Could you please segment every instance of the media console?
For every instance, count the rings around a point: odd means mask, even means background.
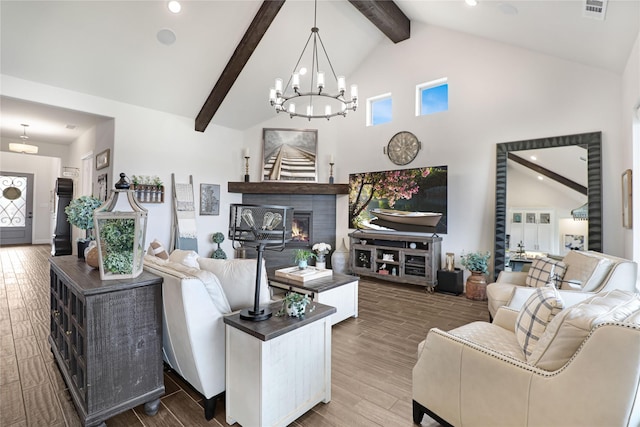
[[[375,277],[385,280],[403,283],[419,285],[432,288],[437,284],[436,274],[441,265],[441,246],[442,238],[436,235],[429,235],[422,233],[365,231],[359,230],[350,234],[350,266],[353,273],[358,275]]]

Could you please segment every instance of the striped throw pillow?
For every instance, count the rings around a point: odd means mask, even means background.
[[[563,308],[563,301],[557,289],[551,284],[547,286],[537,288],[533,294],[529,297],[517,316],[516,325],[516,338],[526,356],[530,356],[549,323]]]
[[[166,260],[170,257],[169,256],[162,244],[158,241],[154,239],[150,244],[148,250],[147,249],[147,254],[155,256],[162,259]]]

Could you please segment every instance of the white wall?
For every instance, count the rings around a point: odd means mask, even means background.
[[[32,242],[35,244],[50,244],[52,241],[52,235],[53,227],[52,222],[55,215],[53,211],[52,197],[55,185],[55,181],[60,170],[60,160],[59,158],[8,152],[2,152],[0,159],[0,170],[4,172],[14,172],[29,173],[34,175],[33,189],[34,195],[32,230]]]
[[[620,173],[627,169],[633,169],[633,190],[634,194],[633,203],[633,229],[623,229],[624,240],[624,256],[640,263],[640,233],[638,229],[640,225],[640,180],[640,109],[640,61],[640,35],[639,33],[623,73],[622,84],[622,137],[623,144],[621,152],[622,158]]]
[[[448,165],[448,233],[444,238],[442,252],[454,252],[458,257],[462,251],[493,250],[495,197],[495,160],[497,143],[595,131],[603,131],[604,251],[616,255],[623,255],[619,220],[620,206],[614,193],[619,187],[618,169],[621,158],[621,78],[614,73],[457,32],[413,22],[411,39],[395,45],[383,42],[348,80],[359,85],[360,109],[348,117],[310,123],[281,116],[245,132],[245,143],[259,148],[261,127],[318,128],[319,134],[320,181],[326,182],[328,165],[322,166],[322,160],[332,152],[336,154],[336,182],[347,182],[349,173],[397,168],[381,151],[392,136],[400,130],[412,131],[422,141],[423,147],[414,161],[405,167]],[[447,76],[449,83],[449,112],[415,118],[415,85]],[[393,121],[374,127],[365,127],[365,99],[391,91],[393,99]],[[338,236],[348,234],[347,217],[348,197],[340,196],[337,205]]]

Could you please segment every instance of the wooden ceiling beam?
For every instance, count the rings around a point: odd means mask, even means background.
[[[549,178],[567,187],[584,195],[588,195],[588,188],[578,183],[539,165],[529,161],[510,152],[508,154],[508,159],[520,164],[533,171]]]
[[[195,120],[195,131],[204,132],[210,122],[259,43],[278,13],[285,1],[286,0],[265,0],[262,4],[238,45],[197,116]]]
[[[397,43],[410,38],[410,20],[393,1],[387,0],[348,0],[355,7],[394,43]]]

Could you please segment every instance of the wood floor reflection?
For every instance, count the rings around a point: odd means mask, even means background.
[[[416,360],[417,345],[433,326],[446,330],[477,320],[488,320],[487,302],[467,300],[464,296],[425,293],[422,288],[362,279],[360,283],[359,318],[346,320],[334,326],[332,340],[332,401],[327,404],[320,403],[293,423],[294,427],[360,426],[413,427],[411,413],[411,370]],[[81,425],[68,392],[51,354],[47,340],[49,328],[49,265],[50,247],[46,245],[0,247],[0,427],[36,426],[61,427]],[[219,400],[215,418],[208,422],[204,419],[201,396],[171,371],[165,371],[165,394],[161,400],[161,408],[156,416],[148,417],[141,406],[107,420],[107,426],[226,426],[224,400]],[[421,426],[439,426],[435,422],[425,417]]]

